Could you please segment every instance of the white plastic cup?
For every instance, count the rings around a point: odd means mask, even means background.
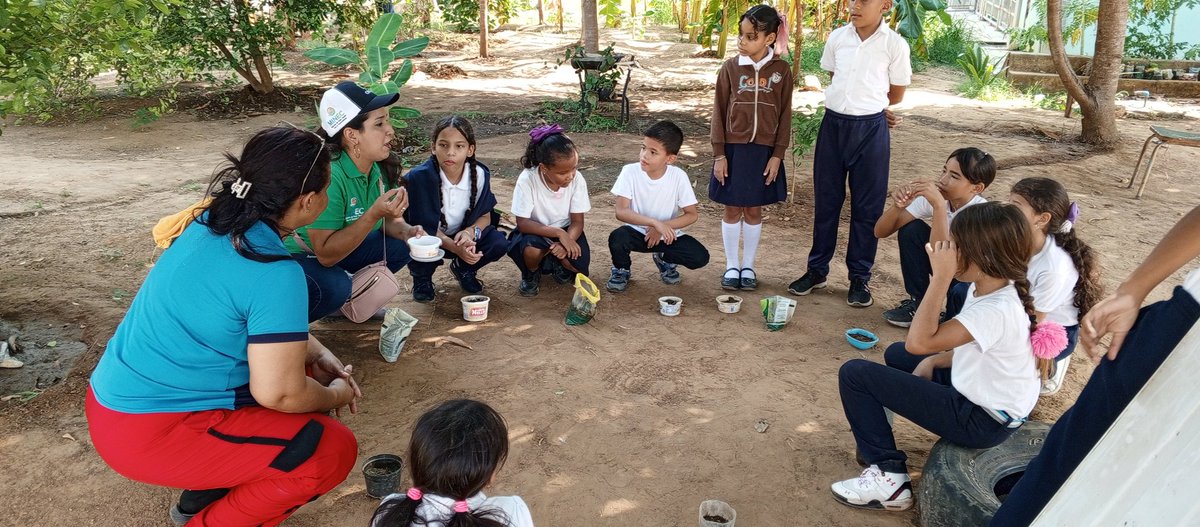
[[[672,296],[659,297],[660,313],[665,316],[674,317],[680,314],[683,301],[680,297]]]
[[[728,314],[739,313],[742,302],[742,298],[735,295],[721,295],[716,298],[718,309],[722,313]]]
[[[722,501],[716,500],[707,500],[701,503],[699,510],[699,527],[734,527],[736,519],[736,511],[728,504]],[[719,522],[706,520],[704,516],[717,516],[725,519],[725,522]]]
[[[464,320],[471,322],[478,322],[487,320],[490,298],[482,295],[470,295],[461,298]]]

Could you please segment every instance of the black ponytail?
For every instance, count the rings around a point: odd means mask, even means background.
[[[239,158],[229,153],[224,154],[228,164],[217,172],[208,187],[207,192],[213,199],[206,209],[207,216],[196,221],[208,227],[213,234],[230,236],[235,249],[242,257],[265,263],[289,259],[290,255],[264,253],[246,238],[246,233],[256,224],[261,221],[277,232],[281,230],[279,222],[287,208],[304,193],[323,191],[329,181],[330,169],[329,164],[330,154],[321,138],[312,132],[291,127],[280,126],[266,129],[255,134],[246,144]]]
[[[386,501],[376,510],[371,523],[372,527],[407,527],[427,524],[434,521],[444,521],[447,527],[509,527],[509,520],[502,510],[487,507],[454,513],[448,519],[422,517],[416,512],[421,503],[430,499],[424,493],[454,500],[466,500],[481,492],[506,461],[508,450],[508,429],[501,415],[485,403],[465,399],[445,401],[421,416],[414,427],[408,449],[408,463],[414,487],[419,490],[421,499],[414,501],[407,492],[401,498]]]
[[[526,148],[525,153],[521,159],[522,166],[527,169],[533,168],[542,165],[551,166],[561,159],[569,156],[576,151],[575,145],[571,139],[563,133],[559,132],[545,136],[539,141],[535,142],[531,139]]]

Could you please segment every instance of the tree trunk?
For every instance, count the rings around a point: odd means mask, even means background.
[[[538,24],[539,26],[544,24],[544,11],[543,0],[538,0],[537,4],[538,16]]]
[[[728,20],[729,18],[727,9],[723,6],[721,16],[721,29],[718,33],[717,39],[718,37],[717,58],[720,59],[724,59],[727,47]]]
[[[637,0],[630,0],[630,14],[631,18],[637,16]]]
[[[801,74],[802,54],[804,38],[803,31],[803,20],[806,3],[802,0],[798,0],[795,5],[794,14],[794,25],[793,32],[794,44],[792,71],[795,82],[803,82],[801,78]]]
[[[479,48],[479,54],[480,58],[488,58],[488,0],[480,0],[479,5],[479,12],[480,16],[479,23],[480,27]]]
[[[558,23],[558,32],[561,34],[565,32],[564,27],[564,16],[563,9],[562,0],[556,0],[555,4],[556,4]]]
[[[1048,44],[1055,68],[1069,96],[1078,102],[1083,115],[1081,141],[1104,148],[1113,148],[1119,140],[1119,132],[1116,123],[1116,111],[1115,96],[1121,67],[1128,14],[1128,2],[1124,0],[1101,0],[1098,9],[1097,35],[1091,70],[1086,86],[1076,75],[1066,55],[1062,34],[1062,0],[1047,0],[1047,22]]]
[[[599,53],[599,34],[598,25],[597,0],[581,0],[582,16],[582,35],[581,39],[586,53]]]

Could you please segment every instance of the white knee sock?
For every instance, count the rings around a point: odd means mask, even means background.
[[[743,256],[741,260],[740,268],[754,268],[754,262],[762,230],[762,224],[753,224],[745,223],[743,229],[744,238],[743,243]]]
[[[732,223],[726,223],[722,220],[722,227],[723,243],[727,262],[726,269],[733,268],[738,270],[739,266],[738,249],[741,236],[742,226],[742,222]]]

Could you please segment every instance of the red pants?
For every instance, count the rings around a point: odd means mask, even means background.
[[[189,527],[212,526],[276,526],[300,507],[332,489],[343,481],[356,462],[357,442],[351,431],[333,418],[320,414],[288,414],[260,407],[176,413],[128,414],[102,407],[89,387],[86,403],[86,412],[92,441],[98,453],[113,469],[127,478],[155,485],[197,490],[229,488],[229,493],[200,512],[188,523]]]

